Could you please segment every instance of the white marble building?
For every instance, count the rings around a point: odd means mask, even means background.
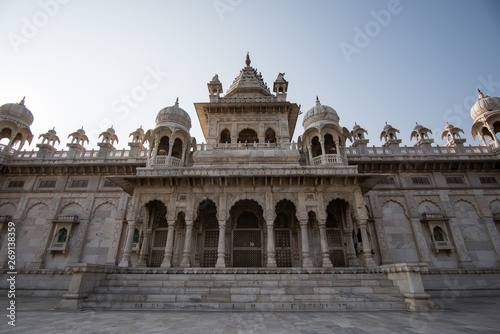
[[[102,133],[98,150],[86,150],[88,140],[82,128],[71,134],[66,150],[56,150],[54,144],[60,141],[54,129],[40,135],[36,151],[22,151],[23,144],[34,140],[30,128],[34,117],[23,101],[0,106],[0,207],[0,269],[7,271],[7,224],[11,221],[16,223],[16,265],[20,291],[37,294],[64,295],[66,299],[84,300],[107,275],[143,272],[151,274],[161,270],[166,275],[181,272],[192,275],[197,273],[228,274],[228,267],[243,275],[253,267],[268,274],[290,273],[291,268],[301,274],[322,273],[383,273],[399,287],[401,295],[415,287],[413,299],[425,299],[447,289],[467,294],[500,292],[500,142],[500,98],[486,96],[481,93],[471,112],[474,122],[472,134],[480,138],[484,146],[465,146],[460,134],[463,130],[447,123],[442,134],[446,146],[433,145],[429,129],[417,124],[409,137],[416,142],[413,147],[401,147],[398,130],[387,124],[380,135],[383,145],[369,148],[366,130],[356,124],[351,131],[341,125],[337,111],[319,101],[304,114],[303,128],[296,128],[300,106],[287,100],[288,83],[280,72],[270,91],[247,56],[244,67],[225,93],[216,74],[208,84],[209,102],[194,104],[206,141],[200,144],[190,135],[191,117],[176,103],[158,112],[155,128],[147,131],[140,128],[131,133],[127,149],[114,148],[117,138],[112,128]],[[296,130],[301,134],[297,143],[291,141]],[[408,273],[407,278],[396,277],[398,272]]]

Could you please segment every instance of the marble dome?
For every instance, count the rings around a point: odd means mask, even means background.
[[[179,107],[179,103],[177,98],[175,105],[164,108],[157,114],[156,119],[156,127],[165,126],[179,125],[184,128],[187,133],[191,127],[191,121],[190,117],[186,111]]]
[[[336,111],[331,107],[326,105],[322,105],[317,96],[316,101],[316,105],[307,111],[304,116],[303,125],[305,129],[310,125],[318,121],[323,121],[327,120],[332,121],[337,125],[339,125],[339,117]]]
[[[28,127],[33,123],[34,117],[30,110],[24,105],[25,98],[21,102],[17,103],[8,103],[0,106],[0,119],[8,119],[22,124]]]
[[[500,111],[500,97],[492,97],[485,95],[478,89],[479,96],[477,101],[472,107],[470,112],[471,116],[474,120],[483,115],[493,111]]]

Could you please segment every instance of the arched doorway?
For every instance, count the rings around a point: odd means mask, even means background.
[[[343,228],[346,224],[345,215],[347,211],[348,205],[345,201],[337,199],[330,202],[327,207],[326,234],[329,251],[330,259],[334,267],[346,267],[346,262],[343,235]]]
[[[299,259],[297,233],[296,226],[297,228],[295,213],[296,211],[295,206],[290,200],[281,200],[276,206],[276,218],[274,222],[274,236],[277,267],[293,267],[295,264],[300,266]]]
[[[232,267],[262,267],[263,259],[263,236],[262,221],[263,223],[262,209],[257,202],[250,200],[243,200],[236,203],[232,208],[230,213],[233,224],[232,235]]]
[[[219,226],[217,218],[217,209],[215,203],[207,198],[199,204],[197,219],[195,222],[197,241],[196,243],[197,247],[195,263],[199,263],[199,266],[204,267],[215,267],[217,260],[217,253],[219,234]]]
[[[166,217],[167,210],[165,206],[162,202],[155,200],[146,204],[149,214],[149,222],[148,227],[145,232],[145,235],[142,248],[151,245],[149,251],[141,249],[141,258],[147,263],[149,267],[159,267],[164,259],[165,249],[167,237],[168,225]],[[143,258],[149,253],[148,260]],[[151,234],[151,241],[147,240]]]

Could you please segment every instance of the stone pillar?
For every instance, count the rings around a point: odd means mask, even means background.
[[[186,221],[186,229],[185,240],[184,244],[183,257],[180,266],[183,267],[190,267],[191,248],[192,238],[193,221]]]
[[[344,239],[347,243],[347,249],[346,251],[348,266],[353,267],[359,266],[359,262],[356,253],[353,241],[353,230],[354,228],[352,218],[350,211],[351,210],[347,210],[345,217],[346,218],[346,222],[347,230],[344,230]]]
[[[216,267],[222,268],[225,267],[225,234],[226,222],[224,221],[219,221],[219,232],[218,245],[217,258]]]
[[[186,150],[187,150],[186,146],[183,146],[182,149],[181,165],[181,167],[185,165],[185,160]]]
[[[359,262],[355,251],[352,234],[352,231],[348,230],[344,230],[343,232],[344,240],[347,244],[346,246],[346,250],[347,262],[349,267],[355,267],[359,266]]]
[[[324,220],[318,220],[318,224],[320,232],[320,241],[322,257],[322,267],[328,268],[332,268],[333,266],[329,256],[329,251],[326,234],[326,221]]]
[[[424,232],[422,228],[420,218],[410,218],[413,232],[415,236],[418,253],[419,253],[420,261],[425,263],[428,265],[432,264],[432,261],[429,250],[429,247],[425,239]]]
[[[313,265],[310,256],[310,252],[308,234],[308,221],[309,220],[305,219],[304,220],[300,220],[301,236],[302,252],[302,267],[312,267]]]
[[[365,220],[360,220],[358,224],[359,229],[360,229],[362,239],[363,257],[364,255],[365,265],[368,267],[375,267],[376,265],[373,259],[372,252],[372,251],[369,240],[367,230],[367,221]]]
[[[172,251],[175,229],[175,225],[176,221],[170,221],[168,223],[167,238],[164,255],[164,258],[162,262],[161,267],[167,268],[172,266],[172,259],[173,249]]]
[[[268,236],[267,245],[267,267],[276,267],[275,253],[274,232],[274,221],[267,221],[266,225],[267,227],[267,238]]]
[[[458,266],[462,268],[474,268],[475,266],[469,256],[466,247],[464,240],[455,218],[451,218],[449,221],[449,225],[452,235],[455,244],[458,257]]]
[[[495,134],[493,125],[489,122],[485,122],[485,124],[490,132],[493,138],[493,142],[494,142],[496,147],[498,148],[500,147],[500,143],[496,135]]]
[[[310,145],[307,146],[307,151],[309,160],[309,164],[312,164],[313,157],[312,154],[312,146]]]
[[[321,139],[319,140],[321,147],[323,157],[325,154],[326,156],[325,145],[324,139]]]
[[[340,143],[338,139],[337,139],[335,140],[334,140],[336,148],[337,162],[337,163],[341,163],[342,161],[342,157],[341,152]]]
[[[134,233],[136,226],[136,221],[128,221],[127,237],[123,256],[121,261],[119,265],[121,267],[130,267],[132,263],[131,262],[131,255],[133,243],[133,239]]]
[[[143,231],[143,237],[142,246],[140,250],[139,258],[138,262],[137,267],[146,267],[150,248],[152,231],[149,229],[147,229]]]

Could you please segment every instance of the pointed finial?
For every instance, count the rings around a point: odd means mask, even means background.
[[[485,97],[483,93],[481,92],[479,88],[477,89],[479,97],[477,98],[484,98]]]
[[[250,66],[251,62],[249,55],[249,52],[247,52],[245,63],[247,66]]]
[[[175,103],[176,106],[180,105],[179,104],[179,99],[177,96]]]
[[[19,103],[21,105],[25,105],[25,95],[23,98]]]
[[[316,97],[316,103],[319,104],[320,104],[320,101],[318,95]]]

